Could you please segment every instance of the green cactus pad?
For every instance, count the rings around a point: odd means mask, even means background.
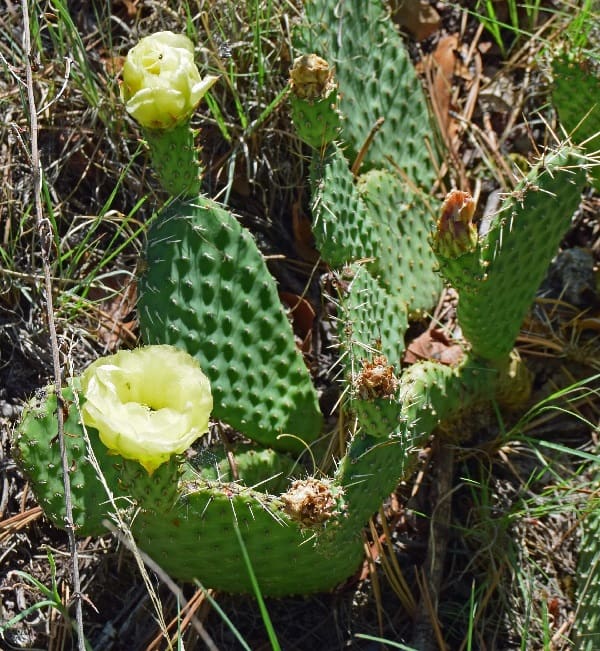
[[[436,303],[442,288],[441,280],[434,270],[435,257],[429,244],[429,235],[434,223],[434,217],[424,197],[410,189],[406,183],[392,173],[382,170],[372,170],[359,177],[358,189],[368,209],[377,237],[374,266],[375,271],[382,284],[393,294],[403,297],[411,313],[418,314],[430,310]]]
[[[153,166],[161,184],[168,193],[175,197],[190,197],[197,196],[201,189],[201,169],[199,163],[199,152],[194,143],[194,134],[188,123],[183,123],[169,130],[158,130],[144,129],[143,134],[150,148]]]
[[[378,120],[384,118],[384,122],[367,151],[363,169],[389,165],[389,160],[421,187],[430,188],[437,174],[430,157],[432,127],[423,90],[402,40],[382,3],[377,0],[348,0],[340,4],[337,0],[310,0],[304,3],[305,23],[297,32],[298,50],[302,52],[315,52],[326,59],[335,69],[340,89],[340,111],[344,115],[342,140],[349,145],[348,157],[353,161]]]
[[[335,144],[326,150],[323,157],[315,155],[312,160],[311,171],[313,231],[318,248],[323,258],[333,267],[338,267],[355,260],[373,258],[378,243],[373,224],[357,191],[353,177],[342,149]]]
[[[362,360],[377,354],[384,355],[399,373],[401,359],[405,349],[404,336],[408,323],[406,306],[399,296],[391,294],[378,283],[368,271],[365,265],[356,264],[348,268],[341,281],[342,289],[340,296],[339,330],[338,334],[342,347],[342,361],[346,370],[345,377],[351,380],[360,370]]]
[[[570,53],[566,53],[553,59],[552,66],[554,79],[552,94],[552,101],[557,111],[561,124],[574,144],[582,145],[589,154],[600,151],[600,77],[598,73],[600,66],[600,61],[589,61],[580,56]],[[600,192],[600,167],[596,166],[590,170],[595,188]]]
[[[47,517],[58,527],[64,528],[66,512],[56,411],[57,399],[53,389],[49,388],[44,396],[32,400],[26,407],[20,424],[17,430],[13,449],[15,458],[28,479],[39,503]],[[63,389],[65,446],[69,470],[73,517],[76,533],[82,535],[102,535],[108,531],[102,523],[113,509],[108,500],[107,494],[89,459],[84,433],[75,403],[72,388]],[[110,455],[100,440],[96,430],[88,428],[88,434],[91,445],[102,472],[119,505],[126,507],[128,503],[120,499],[127,493],[120,486],[119,480],[121,457]]]
[[[600,648],[600,558],[599,550],[600,532],[600,502],[595,491],[586,506],[586,512],[583,519],[583,534],[577,568],[577,600],[578,606],[575,627],[575,648],[581,651],[594,651]],[[599,477],[597,473],[591,487],[597,489],[600,484]]]
[[[398,434],[401,425],[400,412],[400,408],[397,399],[376,398],[371,400],[363,399],[355,399],[350,403],[352,411],[355,415],[357,422],[360,426],[360,434],[375,438],[390,437]]]
[[[338,267],[353,261],[364,260],[371,274],[393,295],[400,297],[412,313],[418,314],[431,309],[437,300],[442,287],[442,281],[433,269],[435,259],[429,244],[429,234],[434,223],[434,218],[425,200],[390,172],[373,170],[359,177],[355,184],[341,148],[332,146],[323,159],[315,157],[312,164],[311,181],[313,188],[313,231],[320,253],[330,265]]]
[[[139,513],[134,523],[134,534],[144,550],[172,576],[186,580],[197,578],[203,585],[230,592],[252,592],[252,584],[248,575],[235,531],[236,523],[240,531],[262,594],[272,596],[309,593],[331,589],[348,577],[358,568],[362,558],[362,544],[358,534],[338,539],[334,555],[322,553],[314,536],[326,527],[336,528],[335,522],[304,529],[286,513],[281,499],[244,489],[234,484],[198,481],[182,486],[182,497],[176,509],[166,515],[146,511]]]
[[[235,446],[232,451],[233,459],[239,478],[240,485],[265,493],[276,494],[286,490],[291,474],[299,469],[294,459],[270,449],[264,449],[241,444]],[[212,460],[207,464],[200,453],[203,464],[197,465],[192,457],[189,464],[187,479],[200,478],[207,481],[219,481],[225,483],[233,482],[234,478],[231,464],[225,449],[211,451]]]
[[[306,441],[312,441],[320,431],[322,418],[309,373],[295,344],[292,329],[279,300],[275,283],[251,235],[243,229],[233,215],[207,198],[199,197],[195,203],[176,202],[164,210],[149,230],[146,258],[147,272],[140,281],[138,311],[143,338],[147,344],[168,343],[178,346],[197,358],[211,383],[214,400],[214,415],[266,446],[284,450],[299,450],[303,447],[292,437],[277,437],[281,434],[292,434]]]
[[[578,205],[585,180],[585,171],[578,165],[581,157],[567,147],[556,152],[547,154],[503,203],[488,232],[479,242],[480,258],[479,270],[474,276],[468,277],[466,268],[462,277],[454,270],[451,279],[459,293],[458,318],[464,335],[477,355],[490,360],[500,359],[508,355],[513,346],[520,327],[540,284]],[[443,259],[439,259],[442,273],[446,272]]]

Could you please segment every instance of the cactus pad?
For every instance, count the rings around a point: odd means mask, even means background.
[[[311,168],[313,231],[317,245],[322,256],[334,268],[356,260],[374,258],[377,240],[372,221],[356,188],[354,179],[343,151],[340,147],[333,145],[325,151],[323,157],[317,156],[313,157]]]
[[[446,267],[442,256],[439,261],[443,272],[451,272],[451,279],[459,294],[458,318],[464,334],[471,344],[474,352],[484,358],[492,360],[506,357],[512,348],[526,313],[579,203],[585,176],[584,170],[578,166],[579,156],[567,147],[552,153],[548,153],[503,203],[488,232],[478,243],[480,254],[479,268],[474,272],[472,257],[467,254],[468,262],[461,275],[456,267]]]
[[[66,512],[56,411],[57,407],[56,393],[50,387],[43,396],[33,399],[26,408],[17,432],[14,447],[15,458],[29,479],[37,499],[47,517],[58,527],[64,527]],[[64,432],[64,439],[69,471],[73,517],[76,533],[80,535],[103,535],[107,530],[102,523],[113,509],[106,492],[90,460],[84,433],[72,388],[65,388],[63,392]],[[121,482],[121,467],[124,463],[134,472],[133,465],[147,476],[146,471],[136,462],[127,462],[119,456],[110,455],[100,440],[96,430],[88,427],[87,432],[94,453],[105,479],[115,498],[118,506],[128,507],[128,502],[121,499],[128,494]]]
[[[596,493],[592,493],[584,515],[583,524],[583,533],[578,563],[577,581],[578,585],[578,604],[577,617],[575,625],[576,643],[575,648],[581,651],[593,651],[600,647],[600,557],[598,544],[600,533],[600,503]],[[592,485],[597,489],[599,485],[599,476],[597,472]]]
[[[238,487],[234,484],[197,481],[182,486],[182,497],[176,508],[168,514],[140,512],[134,523],[134,535],[142,542],[142,546],[170,575],[187,580],[198,578],[204,585],[231,592],[252,592],[252,585],[248,575],[234,529],[236,523],[239,528],[262,593],[271,596],[308,593],[327,590],[344,580],[358,568],[362,557],[362,545],[359,535],[338,539],[335,554],[322,553],[314,535],[330,524],[320,525],[305,530],[287,514],[282,499]]]
[[[400,369],[400,363],[404,350],[404,334],[408,325],[406,306],[399,297],[391,294],[376,281],[364,265],[357,264],[349,267],[343,278],[349,276],[348,280],[343,282],[344,287],[340,296],[340,324],[338,335],[342,345],[342,359],[346,372],[346,378],[351,379],[360,371],[362,359],[369,359],[374,355],[384,355],[398,373]]]
[[[340,111],[344,115],[342,140],[348,144],[348,157],[353,161],[378,120],[383,118],[384,122],[367,151],[364,161],[365,170],[389,165],[389,159],[420,187],[430,188],[437,174],[431,160],[431,150],[426,145],[432,133],[424,92],[402,40],[380,0],[348,0],[340,4],[337,0],[310,0],[304,3],[305,23],[297,32],[298,50],[305,52],[315,52],[326,59],[335,68],[340,90]]]
[[[552,64],[554,80],[552,94],[552,100],[557,111],[561,124],[574,143],[582,146],[591,154],[600,151],[600,61],[590,61],[569,53],[564,53],[553,60]],[[591,171],[593,182],[596,189],[600,192],[600,167],[596,165]]]
[[[322,419],[309,373],[295,344],[291,326],[278,298],[276,286],[252,237],[230,213],[208,199],[199,197],[195,204],[175,202],[162,213],[152,226],[148,235],[147,260],[148,270],[140,282],[139,317],[145,343],[170,343],[198,358],[211,383],[214,399],[214,415],[261,443],[277,449],[301,449],[291,436],[278,439],[279,434],[293,434],[307,441],[313,440],[319,432]]]
[[[372,170],[359,177],[358,190],[367,207],[376,232],[377,242],[374,265],[375,273],[386,288],[394,295],[403,297],[411,313],[417,314],[430,310],[435,304],[442,288],[441,280],[434,270],[435,259],[428,241],[429,235],[434,223],[434,219],[425,199],[394,174],[383,170]]]

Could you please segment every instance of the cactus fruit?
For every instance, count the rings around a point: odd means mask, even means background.
[[[175,197],[190,197],[197,196],[202,186],[202,174],[199,159],[199,150],[195,143],[195,139],[188,124],[182,124],[165,131],[150,129],[143,129],[143,133],[146,143],[150,149],[153,169],[158,177],[163,188],[171,195]]]

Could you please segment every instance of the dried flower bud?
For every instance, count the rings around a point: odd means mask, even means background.
[[[458,190],[452,190],[446,197],[442,206],[441,214],[437,222],[434,242],[436,250],[445,257],[456,257],[476,249],[478,239],[477,228],[473,222],[473,217],[476,206],[475,202],[469,193]]]
[[[293,93],[300,99],[315,100],[326,99],[336,87],[333,71],[325,60],[315,54],[307,54],[296,58],[290,71],[290,82]]]

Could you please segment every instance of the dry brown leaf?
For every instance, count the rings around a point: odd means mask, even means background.
[[[137,321],[127,318],[135,308],[137,300],[137,286],[134,281],[123,287],[117,286],[119,281],[109,278],[105,280],[105,285],[112,285],[119,293],[110,297],[103,297],[102,293],[108,294],[110,287],[105,290],[93,289],[88,296],[98,304],[97,312],[98,322],[96,333],[99,341],[104,344],[107,352],[112,352],[118,349],[122,342],[133,346],[137,340],[135,333]]]
[[[457,121],[452,119],[450,115],[451,104],[453,81],[458,62],[456,54],[459,47],[459,41],[457,33],[441,38],[435,50],[424,59],[423,64],[427,76],[431,81],[431,100],[441,129],[450,143],[457,134],[459,126]]]
[[[290,292],[280,291],[279,296],[283,304],[288,307],[292,319],[293,329],[297,339],[298,346],[304,354],[310,352],[312,344],[312,333],[316,312],[308,300],[296,294]]]
[[[434,8],[426,0],[393,0],[390,4],[392,12],[392,18],[397,25],[411,33],[417,41],[424,40],[440,28],[441,24],[440,16]]]
[[[312,227],[310,218],[303,213],[300,206],[300,202],[295,202],[292,206],[292,226],[296,251],[299,257],[306,261],[314,264],[319,260],[320,256],[314,245],[314,237],[312,233]]]
[[[452,342],[447,336],[444,330],[437,328],[430,328],[410,343],[404,355],[403,362],[408,364],[412,364],[422,360],[434,360],[446,365],[454,366],[460,362],[464,356],[463,348],[458,344]]]

